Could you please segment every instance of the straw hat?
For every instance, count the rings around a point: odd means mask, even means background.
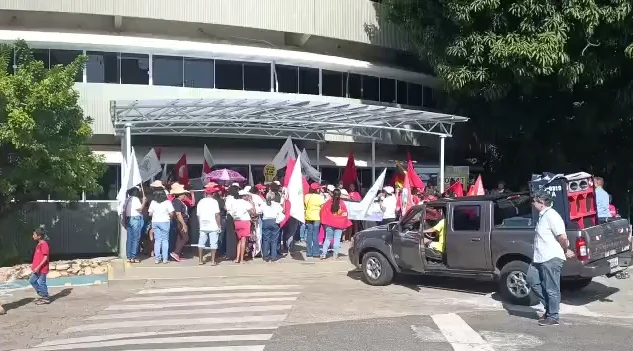
[[[176,182],[171,185],[170,195],[179,195],[184,194],[188,192],[184,187],[182,184]]]
[[[164,188],[164,186],[161,180],[154,180],[150,185],[151,188]]]

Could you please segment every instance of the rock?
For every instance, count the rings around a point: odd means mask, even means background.
[[[47,275],[47,279],[57,278],[61,276],[61,273],[57,271],[50,271]]]
[[[55,269],[58,271],[64,271],[70,268],[70,265],[65,263],[63,264],[57,264]]]
[[[85,267],[83,270],[84,275],[92,275],[93,273],[93,269],[90,267]]]
[[[106,274],[107,272],[107,268],[105,267],[96,267],[92,272],[93,276],[94,275]]]
[[[81,260],[80,266],[82,267],[86,267],[90,266],[91,262],[86,260],[82,261]]]
[[[72,263],[70,268],[73,269],[80,269],[81,267],[81,265],[77,263],[74,263],[73,265]]]
[[[77,276],[80,276],[85,275],[84,272],[84,270],[80,270],[77,274]]]
[[[29,278],[32,272],[31,268],[29,267],[25,267],[27,268],[22,269],[17,276],[18,279],[25,279]]]
[[[57,265],[55,263],[51,263],[50,265],[49,263],[49,269],[50,271],[55,270],[56,270]]]
[[[90,267],[95,268],[96,268],[100,265],[96,262],[91,262]]]
[[[81,268],[79,267],[72,268],[72,266],[67,272],[71,275],[77,275],[81,270]]]
[[[59,272],[62,277],[69,276],[70,274],[66,271],[63,271]]]

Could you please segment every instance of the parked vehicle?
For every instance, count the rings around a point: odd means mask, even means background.
[[[395,274],[415,274],[484,279],[498,282],[500,292],[505,299],[514,304],[533,305],[539,302],[526,283],[526,274],[533,254],[534,222],[532,215],[530,195],[526,193],[508,194],[443,199],[412,207],[401,220],[362,231],[357,234],[349,251],[349,257],[352,263],[362,270],[365,281],[371,285],[386,285],[391,283]],[[627,268],[631,261],[630,226],[627,219],[619,219],[580,230],[567,230],[571,248],[575,250],[576,257],[566,261],[561,274],[563,285],[568,289],[581,289],[589,285],[594,277],[605,275],[611,277]],[[443,254],[423,245],[424,231],[441,219],[445,220],[446,232],[445,244]]]

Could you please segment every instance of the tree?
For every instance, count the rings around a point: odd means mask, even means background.
[[[49,69],[43,62],[34,59],[31,51],[25,42],[19,41],[11,46],[1,46],[0,51],[0,61],[6,66],[0,67],[0,215],[17,205],[26,201],[46,198],[50,194],[67,199],[78,199],[78,193],[99,191],[98,180],[106,170],[101,158],[94,155],[88,145],[92,133],[89,119],[78,104],[79,94],[74,88],[75,78],[86,62],[86,57],[80,57],[67,66],[58,65]],[[12,66],[14,54],[16,59],[15,70]]]
[[[422,58],[431,64],[449,96],[453,110],[473,118],[464,134],[472,140],[471,146],[480,150],[491,171],[504,173],[506,180],[517,179],[523,182],[530,173],[544,171],[587,171],[605,175],[612,180],[633,186],[633,153],[629,153],[633,146],[633,25],[632,4],[630,0],[562,0],[520,0],[510,1],[488,0],[384,0],[384,15],[409,33]]]

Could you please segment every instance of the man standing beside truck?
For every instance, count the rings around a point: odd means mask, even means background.
[[[553,198],[548,192],[538,192],[533,195],[532,206],[540,213],[535,230],[533,259],[527,273],[527,282],[545,308],[545,313],[539,320],[538,324],[542,326],[551,326],[559,324],[559,312],[561,296],[560,289],[560,280],[561,270],[566,258],[574,257],[573,251],[569,249],[569,241],[567,237],[565,224],[559,213],[552,208]]]

